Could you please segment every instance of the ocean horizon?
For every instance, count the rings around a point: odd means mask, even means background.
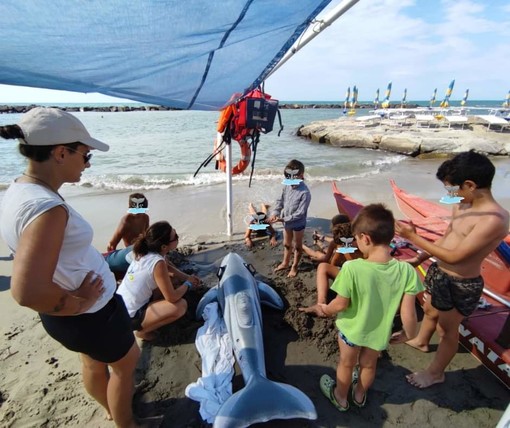
[[[25,106],[36,105],[36,106],[77,108],[86,107],[97,108],[113,106],[116,107],[132,107],[155,106],[158,105],[131,101],[124,102],[102,102],[94,103],[90,102],[84,103],[60,102],[62,103],[48,102],[0,102],[0,106]],[[471,107],[482,107],[492,108],[503,107],[504,100],[468,100],[465,106],[460,105],[462,100],[449,100],[450,107],[463,107],[468,109]],[[331,105],[344,105],[345,99],[340,100],[279,100],[280,105],[322,105],[326,106]],[[416,105],[426,107],[430,106],[430,100],[407,100],[405,105]],[[367,106],[375,104],[373,100],[362,100],[357,102],[358,106]],[[401,104],[400,100],[390,100],[390,104],[393,106]],[[438,98],[433,106],[438,107],[443,98]],[[378,101],[380,105],[383,100]]]

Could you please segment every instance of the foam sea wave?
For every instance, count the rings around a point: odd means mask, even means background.
[[[124,174],[120,175],[114,174],[108,174],[85,176],[77,186],[96,190],[127,191],[137,191],[167,189],[178,187],[200,187],[220,185],[226,183],[227,175],[221,172],[198,173],[195,177],[191,174],[162,175],[156,174]],[[383,159],[362,161],[351,165],[346,164],[341,167],[330,166],[325,168],[317,167],[310,167],[304,177],[308,183],[316,183],[348,180],[376,175],[392,165],[397,164],[407,158],[403,156],[394,156]],[[253,182],[265,182],[273,184],[281,182],[283,178],[281,168],[261,168],[255,170],[251,178]],[[243,174],[232,176],[232,182],[249,182],[250,176],[249,170]]]

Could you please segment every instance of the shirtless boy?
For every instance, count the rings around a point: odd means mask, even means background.
[[[475,310],[483,289],[483,279],[480,274],[482,260],[495,249],[508,232],[509,226],[509,213],[496,202],[491,192],[491,185],[495,172],[495,168],[488,158],[471,150],[457,155],[453,158],[444,162],[438,169],[436,176],[446,187],[458,186],[457,196],[464,198],[459,205],[454,206],[450,223],[443,237],[433,243],[417,235],[414,226],[396,222],[396,232],[401,236],[425,251],[410,262],[415,266],[432,256],[439,260],[429,268],[425,281],[426,290],[424,308],[425,315],[418,335],[405,343],[427,353],[430,339],[437,328],[439,338],[439,346],[432,362],[425,370],[413,373],[407,376],[408,382],[421,389],[445,381],[445,369],[456,353],[458,346],[458,329],[461,321]]]
[[[139,193],[129,195],[128,213],[122,217],[116,230],[107,247],[108,251],[114,251],[122,238],[125,247],[131,246],[139,236],[149,228],[149,216],[145,212],[148,207],[148,200],[143,194]]]

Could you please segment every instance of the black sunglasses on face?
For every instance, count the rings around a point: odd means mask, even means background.
[[[176,232],[174,238],[169,241],[169,244],[178,240],[179,238],[178,234]]]
[[[92,158],[93,154],[89,152],[90,153],[83,153],[75,149],[69,148],[71,147],[66,147],[67,150],[81,154],[83,158],[85,164],[89,162],[90,162],[91,158]]]

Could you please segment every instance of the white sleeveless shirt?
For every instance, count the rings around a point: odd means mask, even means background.
[[[31,183],[14,183],[10,185],[3,198],[0,207],[0,230],[2,237],[12,252],[15,254],[18,246],[19,240],[25,228],[40,215],[57,206],[63,206],[68,212],[68,218],[63,241],[54,275],[52,280],[64,289],[71,291],[78,289],[89,271],[93,271],[103,278],[105,291],[92,307],[84,313],[93,313],[103,308],[113,296],[116,288],[115,278],[102,254],[91,245],[93,237],[93,230],[89,223],[76,211],[64,201],[55,193],[46,187]]]
[[[117,291],[123,298],[130,316],[133,317],[138,309],[150,301],[153,291],[158,287],[154,277],[154,269],[156,264],[160,261],[165,261],[164,257],[157,253],[148,253],[148,254],[132,261]]]

